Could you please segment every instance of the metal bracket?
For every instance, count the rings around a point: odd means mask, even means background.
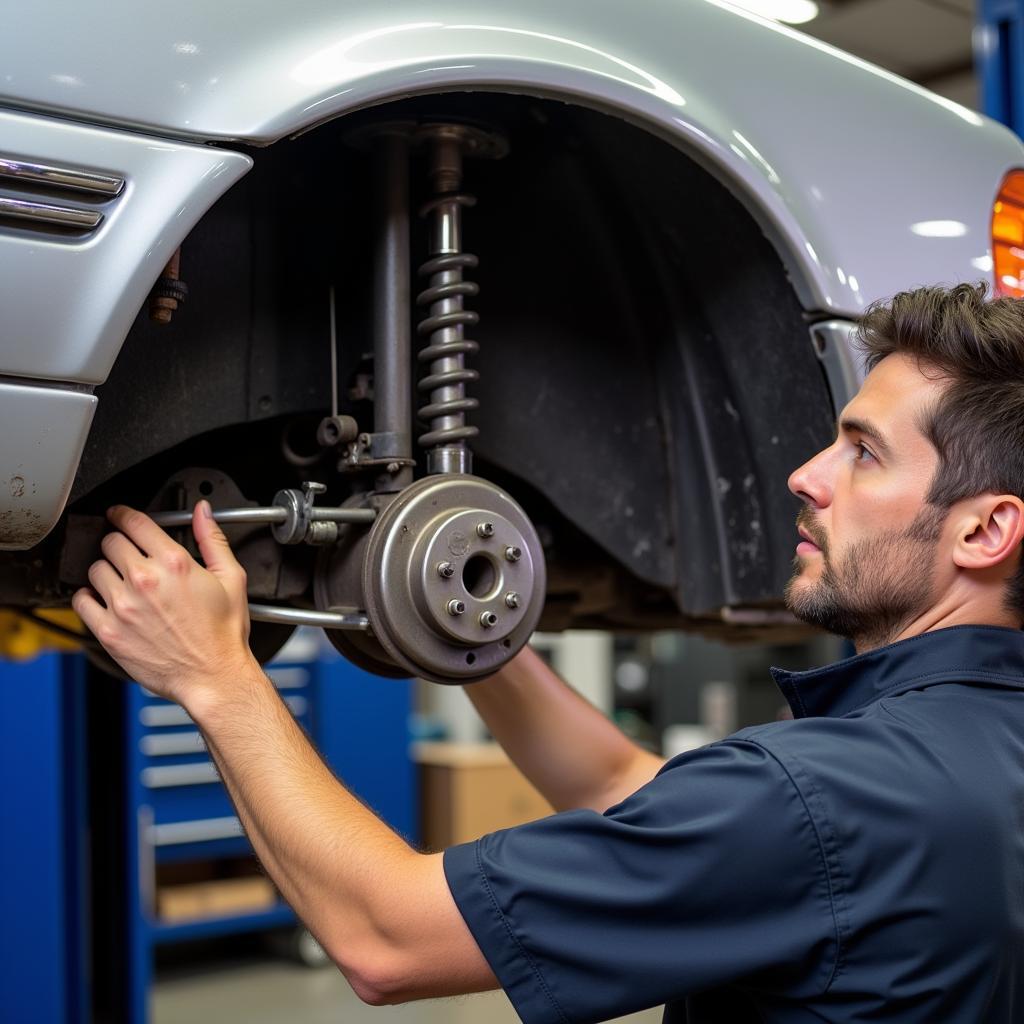
[[[394,453],[410,450],[410,440],[407,434],[396,432],[387,432],[371,433],[364,432],[359,434],[356,439],[348,444],[344,455],[338,465],[339,470],[356,471],[367,467],[384,465],[388,467],[388,471],[394,473],[404,466],[415,466],[415,460],[397,455]]]

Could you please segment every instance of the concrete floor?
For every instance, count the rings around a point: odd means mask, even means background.
[[[517,1024],[519,1017],[501,992],[410,1004],[399,1007],[369,1007],[359,1001],[334,967],[308,968],[266,952],[253,942],[227,949],[211,947],[173,953],[170,961],[160,965],[152,992],[151,1024],[194,1024],[207,1021],[222,1024],[336,1024],[482,1024]],[[621,1024],[659,1024],[662,1015],[659,1008],[620,1019]]]

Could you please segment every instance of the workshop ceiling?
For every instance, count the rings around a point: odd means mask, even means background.
[[[975,12],[975,0],[819,0],[820,14],[813,20],[797,27],[801,31],[855,54],[967,106],[977,109],[981,103],[973,67],[972,40]]]

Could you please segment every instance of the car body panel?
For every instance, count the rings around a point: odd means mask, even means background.
[[[627,9],[609,0],[523,1],[498,12],[464,0],[449,0],[426,16],[414,0],[374,6],[347,0],[303,0],[291,6],[256,0],[243,8],[181,0],[172,13],[112,0],[101,11],[64,0],[12,8],[0,46],[0,155],[124,176],[126,185],[99,228],[85,239],[52,239],[0,228],[0,374],[91,385],[104,381],[146,294],[172,252],[216,199],[252,165],[249,157],[223,147],[233,140],[263,146],[348,113],[401,97],[444,92],[498,91],[554,98],[621,116],[687,153],[738,196],[779,252],[801,305],[812,317],[854,317],[871,301],[915,284],[975,279],[990,270],[989,219],[992,201],[1005,170],[1024,161],[1024,147],[1014,135],[981,116],[822,43],[714,0],[655,0]],[[18,402],[0,404],[0,436],[25,443],[20,458],[56,480],[72,476],[81,450],[75,431],[40,452],[21,429]],[[0,528],[0,543],[26,548],[26,537]],[[42,523],[51,521],[52,501],[37,509]],[[0,517],[15,507],[0,489]]]
[[[490,89],[571,98],[642,122],[705,162],[743,198],[783,256],[805,308],[854,316],[870,301],[914,284],[975,278],[990,268],[988,226],[991,204],[1004,170],[1024,160],[1024,148],[1012,133],[971,111],[792,29],[757,18],[718,0],[651,2],[627,10],[610,0],[568,0],[560,5],[524,0],[497,13],[465,0],[448,0],[425,16],[421,3],[405,0],[377,7],[351,1],[307,0],[286,7],[265,0],[247,5],[243,17],[233,7],[188,0],[176,6],[173,19],[112,0],[99,23],[89,8],[67,2],[16,8],[5,36],[0,104],[27,105],[85,119],[143,126],[162,134],[267,143],[353,110],[394,98],[432,91]],[[956,225],[954,234],[933,232],[937,222]]]
[[[20,550],[34,546],[50,531],[63,511],[85,443],[97,404],[97,398],[88,392],[36,386],[5,381],[0,383],[0,538],[0,550]]]
[[[66,166],[118,175],[126,180],[121,194],[103,204],[104,219],[96,230],[81,238],[12,226],[0,227],[0,307],[5,311],[0,326],[0,374],[92,384],[104,382],[138,311],[170,256],[209,206],[251,167],[251,160],[242,154],[21,113],[0,111],[0,157]],[[0,183],[0,195],[14,191]]]

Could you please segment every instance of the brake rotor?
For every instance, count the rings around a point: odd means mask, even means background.
[[[359,610],[363,608],[362,589],[362,568],[370,533],[363,527],[343,526],[337,544],[320,550],[314,575],[314,599],[318,610]],[[372,633],[357,631],[324,629],[327,639],[343,657],[370,673],[390,678],[406,678],[410,674],[407,668],[394,663]],[[359,494],[345,501],[342,507],[375,508],[378,512],[395,496]]]
[[[526,644],[540,617],[545,593],[545,567],[539,538],[524,511],[505,491],[482,479],[463,474],[437,475],[423,478],[401,491],[378,517],[370,533],[363,565],[363,598],[374,635],[391,658],[419,676],[443,683],[465,683],[491,675]]]
[[[539,538],[524,511],[503,490],[484,480],[464,474],[435,475],[414,482],[381,507],[371,530],[354,533],[326,555],[317,572],[317,607],[363,606],[370,621],[372,634],[331,634],[331,640],[339,651],[368,670],[390,675],[414,675],[441,683],[468,683],[491,675],[526,644],[540,617],[545,593],[545,567]],[[361,594],[357,595],[355,565],[361,561]]]

